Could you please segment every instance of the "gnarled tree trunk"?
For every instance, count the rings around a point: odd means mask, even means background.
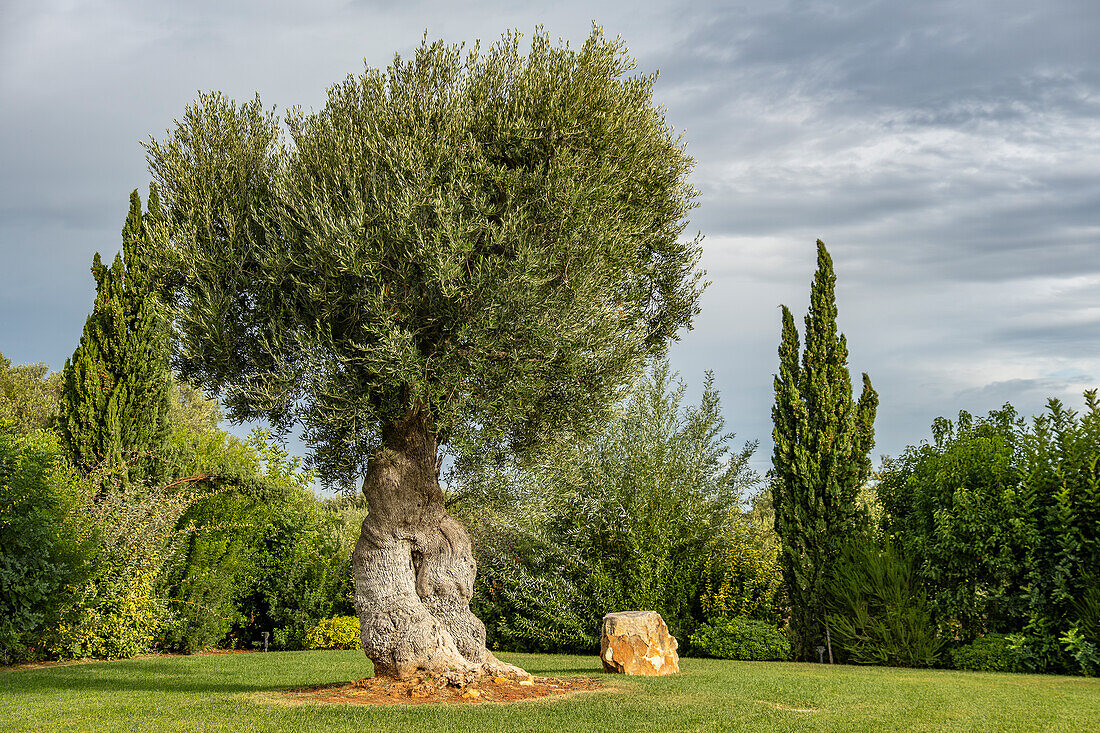
[[[370,460],[363,488],[369,507],[353,556],[355,599],[364,653],[374,663],[376,675],[405,678],[422,671],[452,675],[467,680],[483,674],[527,677],[522,669],[500,662],[485,648],[485,625],[468,608],[476,571],[468,535],[462,525],[446,512],[437,474],[438,444],[424,415],[411,412],[404,420],[383,429],[383,446]]]

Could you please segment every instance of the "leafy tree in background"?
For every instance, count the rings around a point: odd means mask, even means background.
[[[1100,495],[1100,404],[1094,391],[1085,392],[1086,409],[1079,414],[1050,399],[1046,412],[1026,424],[1009,404],[978,420],[963,411],[954,423],[941,417],[932,424],[932,442],[909,447],[898,459],[884,463],[877,489],[884,509],[883,528],[906,557],[912,558],[928,590],[939,624],[949,636],[964,643],[991,633],[1009,633],[1017,664],[1030,671],[1094,673],[1100,663]]]
[[[1080,414],[1065,407],[1056,399],[1049,400],[1046,412],[1034,419],[1030,430],[1021,434],[1019,468],[1021,480],[1020,501],[1026,517],[1026,577],[1024,588],[1027,610],[1022,649],[1024,667],[1036,671],[1073,670],[1075,666],[1087,675],[1100,672],[1100,403],[1095,389],[1084,392],[1085,410]]]
[[[955,422],[940,417],[932,424],[932,442],[908,447],[899,458],[884,461],[876,489],[884,508],[883,530],[904,557],[912,559],[929,591],[936,618],[948,634],[966,643],[986,633],[1018,631],[1023,610],[1019,592],[1026,548],[1016,456],[1019,450],[1019,417],[1009,404],[979,420],[962,411]]]
[[[123,248],[111,267],[104,266],[97,252],[93,260],[92,273],[96,281],[96,297],[93,311],[86,322],[79,346],[64,367],[59,429],[63,443],[76,466],[87,471],[126,465],[125,478],[160,480],[162,463],[154,457],[166,440],[169,403],[168,333],[148,291],[143,258],[147,225],[160,214],[156,190],[150,189],[148,213],[143,216],[140,198],[136,190],[131,194],[130,209],[122,232]]]
[[[475,603],[489,624],[493,641],[503,648],[587,652],[598,645],[599,622],[605,613],[627,609],[653,609],[663,614],[673,634],[684,640],[703,619],[708,565],[720,550],[743,498],[758,482],[748,464],[756,444],[732,452],[733,434],[725,432],[718,393],[708,373],[699,405],[683,405],[686,385],[671,372],[667,362],[656,362],[639,381],[605,428],[590,440],[566,440],[521,463],[521,468],[505,470],[477,455],[462,456],[455,475],[458,509],[476,530],[480,568]]]
[[[53,427],[57,417],[61,380],[60,372],[51,372],[45,363],[13,366],[10,360],[0,354],[0,421],[8,421],[14,429],[24,434]]]
[[[653,76],[629,75],[634,66],[623,45],[595,30],[582,48],[554,47],[540,29],[523,55],[517,34],[508,34],[486,52],[424,41],[410,61],[397,58],[387,70],[369,69],[330,88],[325,106],[309,116],[297,109],[288,114],[290,146],[283,142],[278,121],[256,101],[239,106],[219,94],[202,95],[166,139],[147,143],[150,165],[165,201],[166,218],[154,237],[158,286],[179,327],[181,376],[222,395],[231,419],[262,417],[281,429],[300,420],[324,481],[348,485],[364,474],[369,511],[355,555],[356,596],[365,650],[380,675],[404,676],[418,671],[502,669],[484,647],[484,627],[468,610],[475,568],[466,530],[446,512],[438,479],[440,448],[462,434],[477,443],[523,449],[569,427],[582,435],[600,423],[651,354],[659,353],[694,316],[702,287],[698,240],[680,241],[696,193],[687,180],[692,161],[652,100]]]
[[[841,552],[865,526],[865,513],[858,500],[859,490],[868,477],[878,398],[867,375],[863,374],[863,390],[858,403],[853,403],[845,337],[838,332],[836,323],[835,280],[832,262],[823,242],[817,240],[817,268],[811,288],[810,308],[805,320],[805,348],[800,357],[799,336],[790,310],[784,305],[779,372],[774,381],[772,496],[775,514],[775,528],[781,540],[780,560],[791,606],[792,651],[797,659],[813,660],[815,647],[824,637],[826,580]]]

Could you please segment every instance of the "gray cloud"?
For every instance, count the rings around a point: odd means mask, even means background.
[[[1081,390],[1099,382],[1100,186],[1100,5],[1086,0],[1022,1],[845,2],[759,0],[735,4],[620,3],[604,5],[597,19],[611,35],[622,34],[644,73],[661,68],[655,95],[699,162],[693,179],[703,195],[691,225],[706,234],[704,263],[712,280],[697,327],[672,348],[672,362],[694,386],[707,368],[715,370],[730,428],[746,439],[762,439],[757,467],[766,469],[780,302],[804,313],[817,237],[827,241],[836,263],[841,327],[849,338],[852,374],[869,371],[882,397],[877,452],[894,453],[925,435],[932,418],[966,409],[979,414],[1007,400],[1034,412],[1052,395],[1072,403]],[[115,253],[130,190],[148,181],[139,140],[163,133],[199,89],[220,89],[241,99],[259,92],[267,104],[318,106],[327,86],[368,63],[381,66],[417,45],[426,26],[432,38],[490,43],[509,27],[528,33],[541,21],[551,36],[582,42],[593,19],[589,3],[569,1],[541,10],[496,0],[464,8],[438,2],[139,2],[102,0],[77,4],[45,1],[0,3],[0,246],[0,351],[18,362],[46,361],[58,368],[76,344],[94,290],[88,268],[93,252]]]

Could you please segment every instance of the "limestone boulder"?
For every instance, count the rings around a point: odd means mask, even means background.
[[[601,659],[605,671],[630,675],[660,676],[679,672],[677,648],[677,640],[669,634],[666,623],[659,613],[651,611],[628,611],[608,614],[603,619],[601,642]]]

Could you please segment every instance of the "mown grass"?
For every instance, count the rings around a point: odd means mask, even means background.
[[[153,658],[0,671],[0,731],[202,731],[349,731],[410,731],[494,733],[498,731],[837,731],[1073,731],[1100,730],[1100,680],[1086,678],[899,669],[681,659],[682,674],[661,679],[602,675],[597,657],[504,654],[500,656],[538,675],[600,675],[606,686],[600,692],[508,704],[438,705],[369,707],[352,705],[290,704],[279,693],[287,688],[362,678],[371,674],[370,664],[357,652],[297,652]]]

